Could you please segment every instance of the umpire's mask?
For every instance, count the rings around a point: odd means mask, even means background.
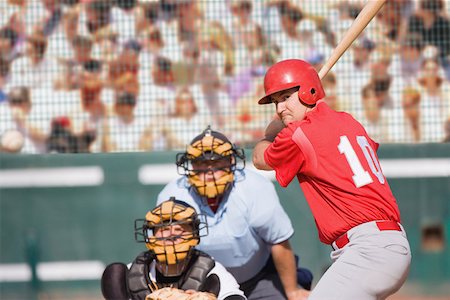
[[[208,199],[216,199],[223,195],[227,190],[231,188],[234,182],[234,174],[237,169],[242,170],[245,165],[245,157],[243,149],[238,148],[233,144],[221,133],[214,131],[209,127],[201,134],[194,138],[188,146],[186,152],[177,154],[177,165],[179,174],[187,176],[189,183],[196,191],[201,196]]]

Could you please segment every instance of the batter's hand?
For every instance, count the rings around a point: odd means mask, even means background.
[[[279,119],[274,118],[269,124],[265,130],[265,135],[264,140],[266,140],[272,142],[273,142],[275,138],[280,131],[285,128],[285,126],[283,122],[278,118]]]
[[[304,300],[308,299],[310,292],[310,291],[303,289],[296,289],[298,290],[291,291],[287,293],[287,296],[288,300]]]

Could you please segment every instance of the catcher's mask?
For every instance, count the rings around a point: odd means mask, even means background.
[[[178,276],[182,274],[189,262],[193,249],[199,242],[201,236],[207,235],[207,229],[206,220],[202,215],[198,215],[193,207],[184,202],[171,197],[170,199],[162,203],[147,213],[145,219],[139,219],[135,221],[135,239],[139,242],[145,242],[148,249],[154,253],[158,271],[165,276]]]
[[[227,190],[231,188],[234,182],[234,174],[236,170],[242,170],[245,166],[245,157],[243,149],[237,147],[233,144],[221,133],[214,131],[209,126],[201,134],[194,138],[188,146],[186,152],[177,154],[176,161],[179,174],[187,176],[190,185],[195,188],[196,192],[201,196],[208,199],[219,199]]]

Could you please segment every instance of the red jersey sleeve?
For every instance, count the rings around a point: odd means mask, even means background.
[[[265,161],[269,166],[275,170],[277,180],[281,186],[286,187],[299,172],[304,162],[304,159],[301,151],[299,147],[292,138],[292,136],[296,128],[292,126],[288,126],[279,133],[272,144],[265,150],[264,157]]]
[[[372,148],[376,149],[375,150],[375,152],[377,152],[379,147],[379,143],[378,143],[374,141],[368,136],[370,144],[371,144]]]

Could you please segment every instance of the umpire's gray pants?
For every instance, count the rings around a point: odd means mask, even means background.
[[[281,281],[277,273],[266,273],[262,278],[253,285],[247,288],[243,289],[246,296],[249,300],[265,299],[270,300],[284,300],[286,299]]]

